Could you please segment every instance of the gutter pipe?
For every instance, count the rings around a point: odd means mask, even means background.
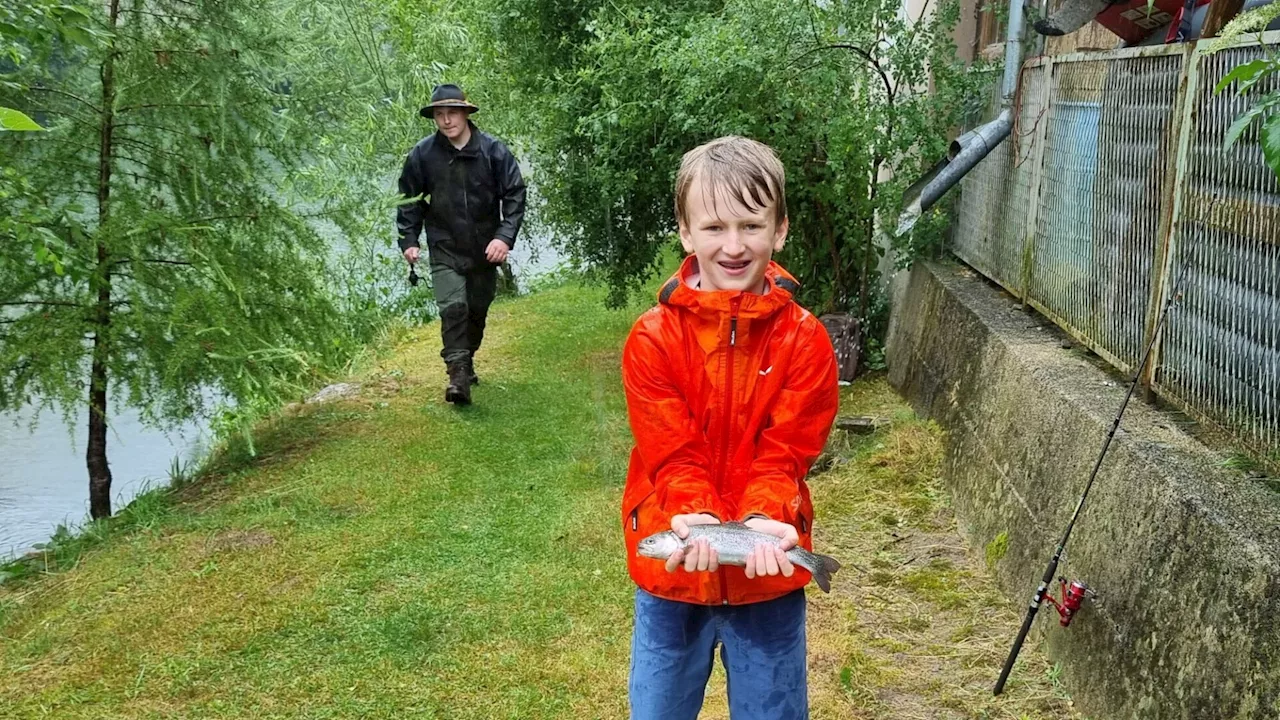
[[[904,197],[905,208],[900,216],[897,234],[902,235],[910,231],[922,214],[929,209],[1011,133],[1013,122],[1012,105],[1021,68],[1022,52],[1023,0],[1011,0],[1006,43],[1002,89],[1001,111],[995,119],[963,134],[951,143],[946,156],[905,192]]]

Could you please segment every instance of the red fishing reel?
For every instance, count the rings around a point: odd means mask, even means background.
[[[1059,581],[1062,587],[1062,600],[1054,599],[1051,593],[1046,592],[1043,599],[1053,605],[1059,613],[1061,626],[1065,627],[1069,625],[1075,614],[1079,610],[1084,599],[1093,593],[1084,584],[1078,581],[1072,581],[1068,587],[1067,580],[1063,577],[1059,577]]]

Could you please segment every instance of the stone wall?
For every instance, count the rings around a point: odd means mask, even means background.
[[[1058,572],[1096,590],[1069,628],[1060,628],[1052,606],[1042,608],[1033,634],[1063,666],[1064,682],[1083,713],[1095,720],[1125,718],[1203,720],[1280,718],[1280,496],[1240,473],[1223,468],[1222,458],[1182,431],[1180,415],[1153,409],[1138,397],[1131,403]],[[922,263],[896,278],[887,353],[891,383],[924,415],[935,419],[949,432],[945,475],[963,530],[974,545],[997,547],[1007,538],[1007,551],[994,567],[1009,601],[1024,609],[1078,500],[1128,384],[1042,319],[962,265],[946,262]],[[1010,642],[1019,628],[1008,627]]]

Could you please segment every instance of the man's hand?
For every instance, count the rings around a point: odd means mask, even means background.
[[[711,548],[708,540],[702,537],[691,545],[676,551],[666,560],[666,570],[673,573],[683,563],[687,572],[702,571],[715,572],[719,566],[717,552]],[[672,516],[671,529],[682,539],[688,538],[690,526],[706,524],[719,524],[719,520],[710,514],[685,514]]]
[[[420,247],[409,247],[403,252],[404,256],[408,263],[414,264],[418,261],[420,253]]]
[[[496,264],[500,264],[506,261],[510,250],[509,246],[502,240],[494,238],[486,248],[486,257],[490,263]]]
[[[751,554],[747,556],[744,570],[748,578],[759,576],[775,576],[780,573],[785,577],[791,577],[794,573],[794,566],[785,553],[798,544],[798,533],[793,525],[764,518],[752,518],[743,523],[753,530],[782,538],[782,542],[777,546],[769,544],[759,544]]]

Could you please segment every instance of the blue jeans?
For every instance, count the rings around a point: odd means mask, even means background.
[[[804,590],[799,590],[771,601],[737,606],[705,606],[660,599],[638,588],[635,597],[635,615],[629,688],[632,720],[695,720],[702,706],[717,643],[727,675],[730,713],[733,720],[808,720]]]

